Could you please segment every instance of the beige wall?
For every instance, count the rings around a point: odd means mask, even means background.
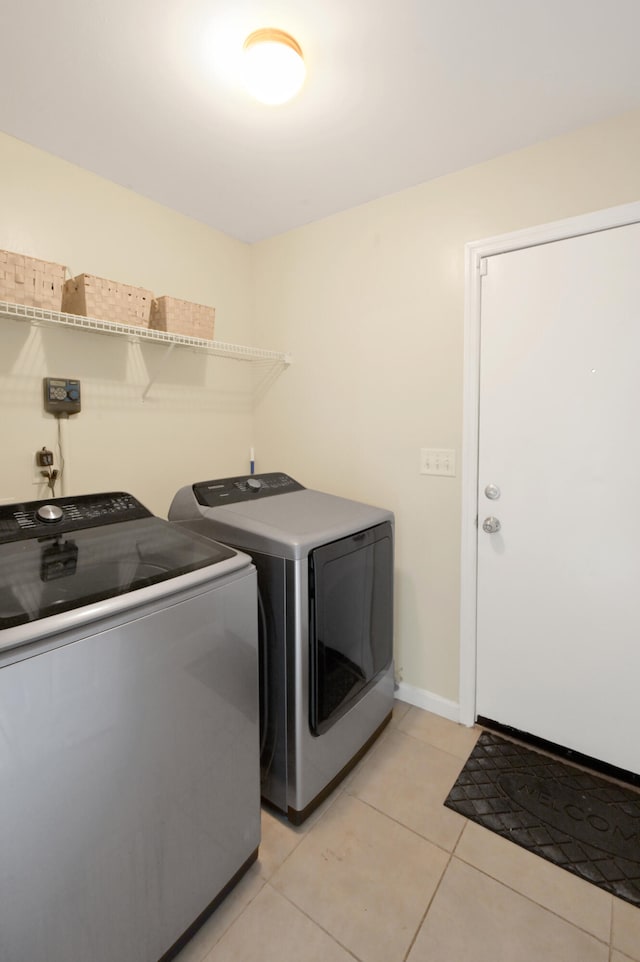
[[[66,467],[69,492],[129,489],[157,513],[165,514],[176,487],[200,479],[246,471],[251,440],[253,396],[248,365],[234,361],[216,359],[177,349],[165,365],[166,349],[88,333],[30,327],[26,322],[0,320],[0,398],[2,402],[3,471],[0,480],[0,499],[27,500],[46,496],[47,488],[37,487],[34,451],[44,445],[55,448],[57,421],[42,411],[42,377],[47,376],[81,378],[84,410],[65,424]],[[68,265],[73,273],[87,272],[217,307],[216,336],[231,343],[251,343],[251,257],[249,247],[89,173],[6,136],[0,134],[0,247]],[[149,379],[159,370],[159,378],[144,402],[141,396]]]
[[[259,244],[253,250],[256,283],[255,338],[294,353],[294,364],[261,401],[256,412],[255,433],[260,469],[286,469],[304,484],[392,508],[397,518],[397,570],[396,655],[398,675],[406,684],[456,702],[458,697],[460,498],[460,475],[453,479],[418,475],[419,447],[461,448],[464,281],[464,244],[473,240],[640,199],[640,112],[632,113],[374,202]]]
[[[93,334],[38,328],[16,321],[0,321],[0,389],[3,456],[0,498],[19,500],[45,496],[33,482],[35,449],[55,445],[56,421],[42,412],[41,380],[44,375],[82,378],[84,411],[65,425],[69,487],[76,492],[121,488],[131,491],[163,515],[177,486],[194,480],[246,471],[248,447],[255,444],[259,470],[284,469],[307,485],[392,508],[397,515],[396,650],[398,671],[405,684],[457,701],[460,510],[460,480],[419,476],[419,447],[450,447],[461,453],[464,242],[640,198],[640,111],[396,194],[249,248],[176,213],[8,137],[0,135],[0,246],[69,265],[74,273],[85,271],[217,306],[217,338],[293,352],[294,364],[285,372],[175,351],[145,401],[141,397],[148,378],[164,360],[164,350]]]

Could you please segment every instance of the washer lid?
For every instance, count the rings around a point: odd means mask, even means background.
[[[0,630],[31,622],[126,593],[235,557],[237,553],[231,549],[191,533],[147,513],[148,516],[60,534],[45,532],[37,538],[32,537],[0,544]]]

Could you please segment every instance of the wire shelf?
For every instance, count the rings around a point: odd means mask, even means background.
[[[112,336],[120,336],[134,341],[155,343],[169,347],[183,347],[212,355],[243,361],[269,361],[289,365],[291,361],[290,354],[212,340],[208,340],[174,333],[127,325],[102,320],[0,301],[0,316],[15,319],[25,319],[36,325],[62,326]]]

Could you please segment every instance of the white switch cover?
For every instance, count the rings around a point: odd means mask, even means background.
[[[420,474],[454,477],[456,473],[455,456],[455,450],[451,449],[434,449],[422,448],[420,451]]]

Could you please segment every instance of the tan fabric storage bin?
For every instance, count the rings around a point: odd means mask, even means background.
[[[87,274],[81,274],[64,284],[62,302],[62,310],[67,313],[133,326],[148,327],[154,292]]]
[[[57,312],[61,310],[62,293],[66,270],[64,266],[8,251],[0,250],[0,300]]]
[[[159,330],[209,340],[214,339],[215,308],[202,305],[166,296],[161,296],[153,301],[151,316],[150,327]]]

